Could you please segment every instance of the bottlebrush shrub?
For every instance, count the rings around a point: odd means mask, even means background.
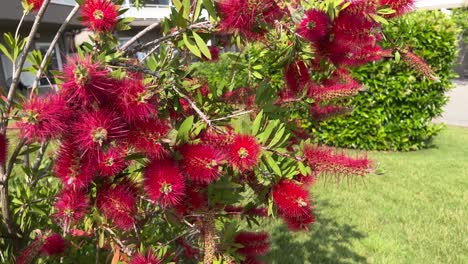
[[[457,52],[457,40],[458,32],[453,22],[444,14],[438,11],[416,12],[397,20],[393,23],[384,27],[385,32],[392,38],[398,38],[411,47],[410,50],[426,61],[436,73],[439,82],[432,81],[428,78],[421,78],[413,68],[404,59],[404,53],[401,61],[391,60],[385,60],[373,63],[353,70],[352,74],[357,80],[368,88],[367,92],[358,95],[348,102],[353,108],[352,113],[346,116],[328,120],[320,124],[316,129],[317,140],[328,145],[350,148],[355,148],[371,150],[415,150],[430,146],[432,139],[441,130],[441,126],[432,124],[432,120],[442,114],[443,108],[447,101],[446,92],[452,87],[451,79],[455,77],[453,70]]]
[[[306,231],[315,220],[312,200],[308,190],[321,176],[341,178],[362,177],[373,171],[371,163],[366,157],[348,157],[344,152],[313,144],[299,117],[299,110],[314,111],[317,118],[343,112],[345,107],[334,101],[356,95],[363,88],[349,73],[349,67],[360,66],[380,59],[393,52],[380,46],[383,36],[380,24],[411,9],[412,1],[324,1],[314,4],[306,2],[224,0],[215,4],[210,1],[184,2],[175,2],[170,16],[162,22],[163,37],[131,47],[119,46],[112,32],[128,27],[129,20],[114,17],[119,3],[106,0],[82,0],[80,8],[84,24],[96,33],[92,42],[84,44],[77,54],[68,58],[63,73],[56,76],[60,83],[58,93],[41,97],[33,93],[30,100],[15,105],[15,111],[5,111],[2,124],[8,124],[9,118],[16,118],[20,141],[3,170],[9,172],[20,156],[40,150],[36,157],[37,166],[24,159],[22,167],[25,177],[16,177],[21,184],[13,193],[12,223],[4,221],[13,250],[23,249],[16,259],[28,264],[38,258],[43,262],[116,263],[259,263],[270,247],[269,235],[253,227],[267,217],[278,217],[293,231]],[[242,86],[235,82],[213,87],[190,68],[195,56],[209,64],[216,63],[218,48],[207,48],[206,41],[218,36],[229,46],[236,42],[239,48],[248,46],[245,52],[230,56],[238,59],[224,74],[232,80],[242,80]],[[408,54],[422,74],[435,79],[433,71],[415,56]],[[57,146],[55,154],[40,166],[41,156],[49,144]],[[131,56],[138,51],[149,52],[144,60],[138,61]],[[208,12],[210,21],[200,15],[203,8]],[[56,190],[59,181],[60,187],[53,198],[48,191]],[[272,62],[268,67],[262,67],[265,58]],[[1,195],[8,190],[3,183]],[[1,205],[8,204],[9,199],[4,199]],[[3,207],[2,214],[11,214]]]

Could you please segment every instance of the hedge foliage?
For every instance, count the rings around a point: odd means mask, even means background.
[[[394,43],[405,43],[411,47],[411,51],[422,57],[437,72],[440,82],[435,82],[423,77],[401,60],[390,58],[353,70],[353,76],[367,87],[369,92],[363,92],[346,103],[353,107],[354,111],[349,116],[339,117],[318,123],[313,121],[308,113],[308,103],[304,101],[303,108],[290,109],[291,117],[302,119],[301,123],[312,131],[317,142],[338,147],[372,150],[415,150],[429,146],[432,138],[442,129],[441,125],[431,124],[432,119],[440,115],[447,100],[445,93],[452,87],[451,79],[456,76],[452,68],[455,62],[457,51],[457,36],[459,31],[451,19],[439,11],[423,11],[413,13],[386,26],[385,30]],[[286,63],[277,60],[278,54],[258,54],[260,49],[253,46],[241,54],[223,53],[217,63],[202,62],[193,66],[193,74],[206,80],[218,97],[223,93],[237,88],[247,86],[249,82],[244,77],[253,67],[255,75],[248,78],[261,78],[268,75],[270,79],[267,93],[257,92],[257,99],[271,103],[275,101],[274,95],[284,85],[283,72],[273,65]],[[275,112],[273,104],[270,111]]]
[[[438,11],[424,11],[411,14],[386,27],[385,32],[397,43],[407,43],[413,52],[425,59],[428,64],[435,70],[441,82],[431,81],[419,75],[402,61],[392,59],[380,61],[354,70],[353,75],[359,81],[367,86],[369,93],[363,93],[353,98],[349,103],[355,109],[347,118],[340,117],[322,122],[315,130],[319,142],[333,146],[371,150],[401,150],[405,151],[419,149],[429,146],[432,138],[441,130],[442,126],[430,123],[434,118],[440,116],[447,101],[446,93],[452,86],[451,79],[456,76],[453,70],[457,52],[457,40],[458,30],[453,21],[444,14]]]

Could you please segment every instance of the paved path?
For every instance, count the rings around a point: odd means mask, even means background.
[[[464,80],[455,80],[456,87],[449,92],[448,95],[450,98],[448,104],[444,108],[444,114],[440,117],[433,121],[439,123],[445,123],[451,125],[464,126],[468,127],[468,80],[466,79]]]

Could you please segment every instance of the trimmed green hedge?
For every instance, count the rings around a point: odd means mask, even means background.
[[[453,21],[444,14],[438,11],[426,11],[413,13],[386,27],[387,34],[398,43],[406,43],[411,47],[412,51],[424,59],[435,70],[441,82],[434,82],[422,77],[408,66],[403,61],[385,60],[354,70],[353,75],[368,88],[369,92],[360,94],[349,102],[355,109],[353,113],[345,117],[340,117],[320,123],[314,131],[318,142],[334,146],[372,150],[414,150],[429,146],[432,139],[441,129],[440,125],[431,124],[433,118],[440,116],[447,101],[445,94],[452,86],[451,79],[456,76],[453,71],[457,50],[457,39],[458,31]]]

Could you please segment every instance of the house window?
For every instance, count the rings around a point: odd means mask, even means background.
[[[145,3],[147,6],[156,5],[167,5],[165,6],[169,5],[169,0],[146,0]]]
[[[50,2],[57,4],[71,6],[75,6],[76,3],[75,0],[53,0]]]

